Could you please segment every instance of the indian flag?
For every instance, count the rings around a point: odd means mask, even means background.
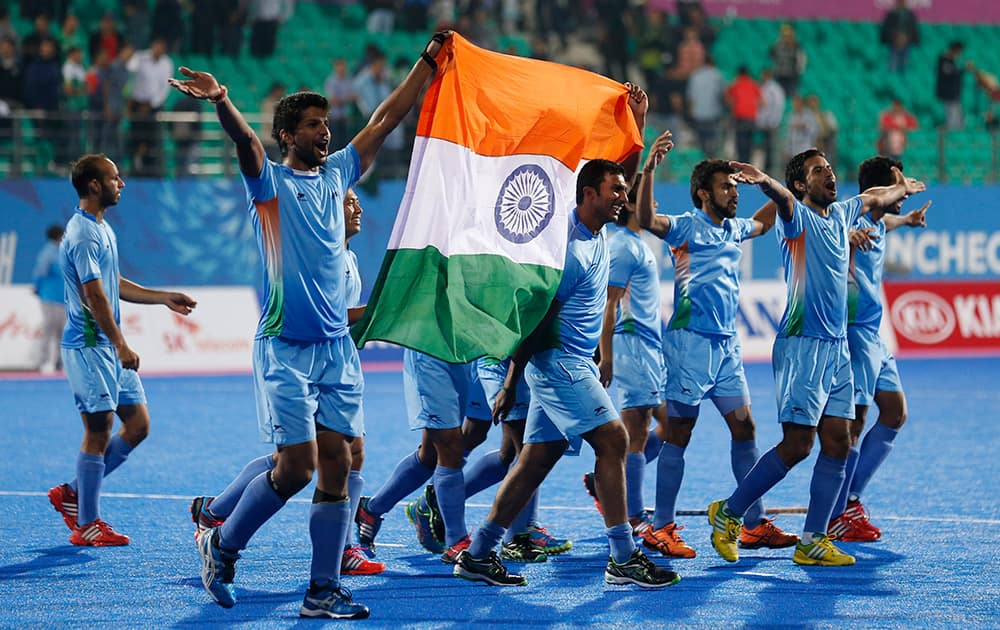
[[[588,159],[603,158],[619,161],[642,148],[640,134],[627,102],[628,92],[624,85],[580,69],[485,51],[455,34],[438,54],[439,70],[423,102],[406,188],[378,279],[363,317],[351,331],[360,348],[369,340],[383,340],[409,347],[451,363],[464,363],[482,356],[507,357],[544,317],[559,284],[566,250],[569,218],[575,206],[575,173]]]

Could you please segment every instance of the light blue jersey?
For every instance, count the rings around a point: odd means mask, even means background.
[[[881,287],[885,249],[885,240],[886,228],[883,221],[872,221],[869,215],[865,214],[859,217],[852,229],[859,230],[874,229],[874,240],[866,251],[855,248],[852,252],[848,278],[848,325],[864,327],[877,332],[880,325],[882,314]]]
[[[351,250],[345,250],[345,276],[344,289],[346,305],[349,309],[361,306],[362,281],[360,274],[356,255]]]
[[[674,312],[668,325],[669,329],[685,329],[708,335],[732,336],[736,334],[735,322],[739,304],[739,278],[742,253],[740,243],[749,237],[754,228],[754,222],[749,219],[737,218],[724,220],[722,225],[717,225],[700,209],[680,215],[670,216],[670,230],[663,238],[670,248],[675,270],[674,297]]]
[[[39,253],[33,272],[33,283],[39,299],[44,302],[64,303],[64,282],[60,264],[60,248],[58,243],[48,240]]]
[[[256,334],[256,338],[273,337],[302,341],[316,341],[340,337],[348,334],[346,295],[344,288],[346,269],[343,199],[347,188],[353,185],[360,176],[359,154],[351,144],[329,156],[317,173],[306,173],[266,160],[259,178],[243,176],[250,203],[249,207],[265,272],[261,317]]]
[[[610,259],[609,285],[626,289],[623,299],[619,302],[614,334],[624,333],[635,334],[658,348],[661,344],[660,285],[658,263],[652,251],[639,234],[629,229],[616,229],[608,238],[608,247]]]
[[[583,357],[592,357],[597,348],[607,296],[609,272],[609,257],[604,229],[594,235],[580,220],[575,209],[570,221],[570,231],[563,274],[555,297],[562,305],[558,317],[558,343],[565,353]]]
[[[787,302],[778,333],[779,337],[801,336],[832,340],[846,338],[847,306],[847,280],[850,254],[849,231],[860,215],[863,206],[860,196],[854,197],[828,205],[828,215],[824,217],[796,200],[792,221],[786,221],[779,216],[779,228],[776,232],[783,260],[787,290]]]
[[[116,236],[111,226],[105,218],[99,224],[94,216],[77,207],[74,214],[68,222],[60,247],[60,265],[64,282],[64,298],[66,303],[67,317],[62,342],[63,348],[79,348],[111,345],[110,341],[94,319],[89,308],[81,301],[82,285],[96,279],[101,279],[104,292],[109,301],[116,324],[120,324],[119,301],[119,262]]]

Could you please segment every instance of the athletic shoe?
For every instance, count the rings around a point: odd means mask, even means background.
[[[433,484],[426,485],[424,496],[424,505],[429,510],[431,531],[434,538],[440,545],[444,546],[446,536],[444,519],[440,511],[435,489]]]
[[[463,551],[467,550],[471,543],[471,539],[467,534],[465,537],[447,549],[441,556],[442,563],[451,564],[456,564],[459,557]]]
[[[603,515],[603,510],[597,495],[595,475],[592,471],[584,474],[583,481],[584,486],[588,494],[593,500],[596,508],[601,515]]]
[[[190,512],[192,520],[196,525],[195,536],[196,541],[204,532],[223,524],[224,520],[215,517],[209,514],[206,510],[210,505],[214,497],[199,496],[193,499],[190,508]]]
[[[741,529],[738,546],[745,549],[769,548],[774,549],[791,547],[799,542],[799,536],[785,532],[776,526],[771,519],[763,518],[758,526],[751,529],[744,524]]]
[[[374,541],[382,524],[383,520],[382,515],[376,515],[370,512],[367,507],[371,497],[361,496],[357,511],[355,515],[355,521],[358,538],[361,545],[369,548],[374,555],[375,549]]]
[[[343,586],[333,587],[328,583],[321,586],[311,585],[305,594],[299,617],[343,619],[364,619],[369,617],[371,611],[366,606],[353,602],[350,590]]]
[[[69,538],[69,542],[74,545],[81,546],[93,546],[97,547],[116,546],[124,546],[129,544],[130,540],[128,536],[118,533],[113,530],[111,525],[99,519],[91,523],[82,527],[78,527],[74,529]]]
[[[544,527],[542,527],[535,523],[531,523],[525,533],[529,536],[532,545],[541,549],[547,555],[557,555],[569,551],[572,547],[572,541],[555,537]]]
[[[65,523],[71,532],[77,528],[78,500],[78,495],[69,485],[64,483],[49,490],[47,494],[50,501],[55,510],[61,514]]]
[[[341,570],[341,575],[374,575],[383,573],[385,570],[385,564],[368,558],[360,546],[351,546],[344,550],[342,557]]]
[[[651,513],[644,509],[639,515],[629,518],[629,524],[631,524],[633,536],[637,537],[641,537],[643,533],[653,528],[653,518]]]
[[[422,497],[408,503],[405,507],[405,514],[410,523],[415,527],[417,539],[420,545],[429,552],[434,553],[442,553],[446,548],[443,542],[435,539],[431,523],[431,512],[426,506],[425,499]]]
[[[503,544],[501,550],[500,559],[509,560],[514,562],[537,563],[546,562],[548,557],[544,549],[533,544],[529,533],[525,533],[515,535],[511,541]]]
[[[881,532],[867,521],[857,518],[852,518],[847,511],[831,520],[828,526],[827,534],[830,539],[845,542],[875,542],[880,538]]]
[[[796,564],[805,565],[828,566],[849,566],[855,564],[855,558],[837,548],[827,536],[820,536],[807,546],[801,542],[797,543],[793,559]]]
[[[199,537],[198,542],[198,550],[202,561],[201,576],[203,585],[213,600],[225,608],[232,608],[236,603],[234,583],[235,569],[235,563],[240,557],[238,553],[223,550],[218,546],[219,536],[219,528],[213,528]]]
[[[482,559],[472,558],[467,550],[459,555],[453,571],[453,575],[472,581],[477,581],[496,586],[527,586],[527,580],[521,575],[509,573],[497,556],[496,551],[491,551],[487,557]]]
[[[644,546],[649,549],[659,551],[663,556],[679,558],[696,558],[696,551],[691,547],[680,537],[678,532],[684,528],[674,523],[669,523],[657,530],[652,527],[648,528],[641,536]]]
[[[742,527],[742,519],[725,513],[726,500],[719,500],[710,504],[707,511],[709,524],[712,528],[711,539],[712,546],[722,558],[729,562],[736,562],[739,557],[737,543]]]
[[[611,555],[609,559],[605,573],[605,582],[612,584],[634,584],[644,588],[660,588],[677,584],[681,578],[677,573],[660,567],[651,561],[640,549],[636,548],[627,562],[618,564]]]

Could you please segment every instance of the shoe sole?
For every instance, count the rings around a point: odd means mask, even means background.
[[[793,563],[803,566],[826,566],[830,567],[851,566],[855,564],[853,557],[850,562],[842,563],[833,563],[824,561],[820,559],[815,559],[809,558],[801,559],[797,557],[793,557]]]
[[[93,542],[84,540],[79,542],[72,539],[68,540],[73,546],[96,547],[108,547],[127,546],[130,544],[130,540],[123,542],[117,542],[113,543],[105,542]]]
[[[666,583],[654,584],[646,583],[630,578],[622,576],[616,576],[606,572],[605,575],[605,582],[614,585],[634,585],[648,589],[656,589],[663,588],[675,585],[681,581],[681,577],[678,575],[672,580]]]
[[[483,583],[492,586],[506,587],[511,586],[526,586],[528,582],[524,579],[518,583],[505,583],[492,580],[487,577],[477,573],[468,572],[459,565],[455,565],[454,576],[470,581]]]
[[[562,554],[567,552],[572,549],[572,543],[568,541],[565,545],[561,545],[556,547],[541,547],[542,551],[549,556]]]
[[[377,575],[381,574],[385,572],[385,567],[383,566],[382,568],[374,570],[360,570],[356,569],[350,570],[341,569],[341,575],[354,575],[358,576],[369,575]]]
[[[337,614],[330,611],[301,608],[299,616],[303,618],[319,618],[342,619],[367,619],[370,615],[370,610],[365,610],[350,614]]]
[[[748,549],[752,550],[764,548],[773,549],[781,549],[793,547],[799,542],[797,540],[786,544],[779,545],[766,543],[746,543],[742,541],[738,541],[738,547],[742,549]]]

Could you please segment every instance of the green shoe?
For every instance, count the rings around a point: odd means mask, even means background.
[[[529,533],[523,533],[514,536],[510,542],[503,544],[500,555],[501,559],[508,560],[515,562],[536,563],[546,562],[548,557],[543,549],[533,544]]]

